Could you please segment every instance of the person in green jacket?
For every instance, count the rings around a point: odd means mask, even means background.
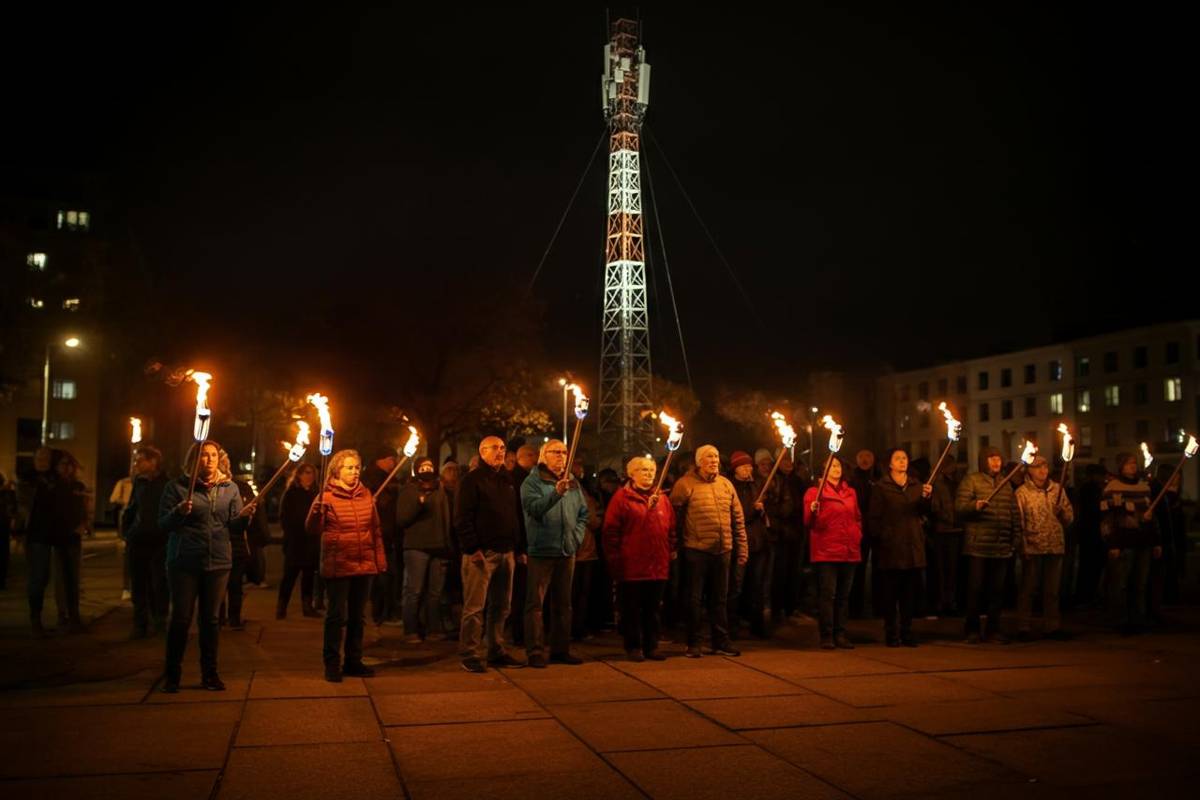
[[[525,633],[529,667],[545,668],[543,608],[548,590],[550,594],[551,631],[550,662],[577,665],[583,661],[569,652],[571,625],[571,594],[575,557],[587,530],[588,508],[578,483],[566,474],[567,448],[562,441],[550,439],[541,449],[536,467],[523,482],[520,492],[525,521],[528,562],[528,573],[525,603]]]
[[[956,496],[955,511],[964,528],[964,553],[969,559],[966,619],[965,624],[966,641],[972,644],[990,640],[1005,644],[1007,640],[999,627],[1004,584],[1020,525],[1019,513],[1011,484],[1004,484],[991,500],[987,500],[1001,480],[1003,461],[1000,451],[994,447],[986,447],[981,450],[979,461],[980,470],[967,476],[959,485]],[[981,608],[986,609],[987,625],[985,630],[981,623]]]

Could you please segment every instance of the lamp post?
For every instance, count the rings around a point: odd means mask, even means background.
[[[43,369],[43,402],[41,426],[41,445],[46,447],[48,440],[48,423],[50,388],[50,362],[51,350],[55,343],[47,342],[45,349],[45,355]],[[71,336],[62,341],[63,346],[73,349],[80,346],[81,340],[77,337]]]

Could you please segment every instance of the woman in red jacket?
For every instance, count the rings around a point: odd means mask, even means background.
[[[843,478],[844,466],[839,458],[831,456],[832,462],[818,503],[818,486],[808,488],[804,500],[804,523],[809,532],[810,557],[818,572],[819,583],[821,648],[826,649],[854,649],[844,630],[848,612],[848,600],[857,566],[861,560],[862,518],[855,491]]]
[[[326,681],[340,682],[343,675],[369,677],[375,673],[361,662],[365,603],[370,594],[372,578],[387,569],[387,560],[379,518],[371,492],[360,482],[361,462],[359,454],[353,450],[342,450],[332,456],[321,495],[312,504],[306,522],[307,531],[320,536],[321,564],[320,571],[328,598],[328,608],[325,621],[323,654]],[[341,665],[342,629],[346,628],[344,665]]]
[[[616,583],[625,648],[631,660],[641,662],[647,659],[660,661],[666,658],[656,652],[659,636],[658,613],[669,572],[670,561],[676,557],[675,512],[666,496],[652,497],[656,470],[655,462],[650,458],[637,457],[630,460],[626,468],[630,480],[617,491],[608,504],[602,531],[603,549],[611,577]]]

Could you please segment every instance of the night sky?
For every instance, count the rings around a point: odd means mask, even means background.
[[[653,342],[656,371],[682,381],[683,370],[664,284],[660,244],[665,237],[694,378],[735,382],[754,374],[766,385],[804,367],[913,366],[1193,314],[1167,286],[1187,280],[1180,246],[1194,203],[1178,203],[1196,169],[1184,121],[1193,93],[1184,21],[1127,6],[1119,15],[1013,4],[889,5],[864,13],[817,7],[780,14],[735,3],[722,10],[644,8],[644,41],[654,73],[645,148],[663,226],[649,222],[654,270]],[[209,319],[219,327],[375,339],[389,330],[399,346],[413,335],[401,303],[415,301],[452,323],[456,287],[504,285],[493,314],[500,329],[533,271],[603,129],[598,89],[605,8],[364,9],[345,6],[257,8],[166,12],[62,11],[6,26],[9,124],[4,126],[4,162],[100,173],[112,193],[112,218],[135,243],[161,293],[206,291]],[[546,308],[541,337],[552,358],[594,375],[598,350],[606,172],[598,156],[534,288]],[[666,167],[668,159],[749,297],[744,301]],[[419,335],[435,336],[438,318],[425,311]],[[1147,289],[1142,306],[1129,285]]]

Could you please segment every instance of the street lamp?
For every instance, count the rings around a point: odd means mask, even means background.
[[[41,427],[41,445],[46,446],[48,442],[48,420],[50,389],[50,362],[51,350],[56,342],[47,342],[45,349],[45,355],[43,369],[43,403]],[[71,349],[79,348],[81,341],[77,336],[71,336],[62,341],[62,345]]]

